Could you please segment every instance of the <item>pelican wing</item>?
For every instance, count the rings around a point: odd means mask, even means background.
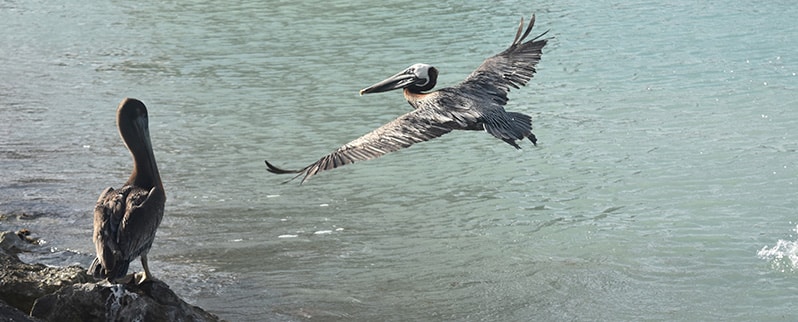
[[[165,196],[159,188],[153,187],[150,191],[133,186],[126,186],[118,190],[106,189],[100,196],[94,210],[94,239],[97,257],[89,270],[93,275],[99,278],[107,277],[113,279],[124,276],[127,272],[130,262],[138,256],[152,244],[156,229],[161,221],[165,200]]]
[[[124,215],[124,203],[120,200],[124,198],[121,192],[109,187],[103,191],[98,199],[94,209],[94,226],[93,239],[95,246],[97,256],[91,265],[89,272],[97,278],[104,278],[115,267],[121,256],[116,240],[118,229],[118,225]]]
[[[363,136],[348,143],[304,168],[299,170],[285,170],[277,167],[266,161],[269,172],[280,174],[287,173],[299,173],[291,180],[304,175],[302,184],[312,176],[324,170],[329,170],[355,162],[373,159],[388,153],[393,152],[420,142],[427,141],[441,136],[451,131],[453,126],[449,123],[456,121],[429,109],[420,108],[403,115]]]
[[[464,90],[472,90],[490,94],[497,103],[504,105],[508,101],[507,94],[511,87],[516,89],[525,85],[533,76],[536,71],[536,66],[541,59],[542,49],[550,38],[539,39],[549,31],[544,32],[532,39],[524,42],[534,26],[535,16],[533,15],[525,31],[523,17],[513,43],[504,51],[487,59],[458,86]]]
[[[136,187],[128,195],[126,199],[126,213],[120,225],[117,237],[120,249],[128,261],[131,261],[149,249],[155,237],[156,230],[162,219],[165,201],[165,195],[162,189],[155,187],[147,190]]]

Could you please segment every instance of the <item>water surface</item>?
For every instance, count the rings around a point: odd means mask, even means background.
[[[166,213],[150,255],[153,273],[191,302],[232,321],[327,319],[356,320],[792,320],[796,315],[796,176],[798,73],[796,9],[792,3],[684,2],[441,1],[431,5],[399,0],[386,5],[350,0],[307,4],[285,1],[94,3],[33,0],[0,3],[2,74],[0,81],[0,229],[30,228],[52,247],[51,264],[88,264],[93,256],[91,210],[101,190],[123,184],[132,163],[115,130],[115,107],[124,96],[140,98],[149,106],[152,139],[168,196]],[[526,144],[520,152],[482,132],[457,132],[387,156],[321,174],[301,186],[265,172],[264,158],[286,167],[301,167],[410,109],[398,92],[358,96],[358,90],[419,61],[440,68],[439,86],[455,85],[483,61],[510,44],[519,18],[537,13],[537,31],[557,37],[547,45],[537,73],[528,86],[511,92],[508,110],[532,114],[539,147]]]

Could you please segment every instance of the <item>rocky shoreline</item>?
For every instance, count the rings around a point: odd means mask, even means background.
[[[99,282],[87,274],[85,268],[78,266],[56,267],[39,264],[30,264],[20,261],[18,254],[38,247],[25,231],[16,232],[6,231],[0,233],[0,315],[3,321],[222,321],[219,317],[200,308],[187,303],[174,293],[165,282],[157,280],[138,285],[130,284],[111,284],[107,282]]]

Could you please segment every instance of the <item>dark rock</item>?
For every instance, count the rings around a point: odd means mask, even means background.
[[[157,280],[144,282],[140,285],[131,284],[110,284],[106,282],[97,283],[86,273],[86,269],[78,266],[60,267],[52,267],[41,264],[27,264],[20,261],[16,254],[26,250],[31,241],[24,238],[30,234],[19,235],[13,232],[2,232],[0,236],[0,321],[180,321],[221,321],[218,317],[180,299],[164,282]],[[31,312],[29,317],[23,312]]]
[[[28,244],[21,240],[15,232],[3,232],[0,236],[0,268],[0,300],[25,312],[29,312],[37,298],[54,292],[65,286],[77,283],[85,283],[91,280],[83,268],[78,266],[60,267],[49,267],[42,264],[27,264],[20,261],[16,253],[23,251]]]
[[[38,322],[42,320],[31,317],[26,313],[21,311],[18,309],[0,300],[0,321],[7,322],[5,321],[24,322]]]
[[[30,234],[29,230],[24,229],[17,232],[10,231],[6,231],[0,232],[0,249],[12,254],[16,254],[25,251],[30,251],[33,246],[29,243],[27,243],[23,236],[26,236]]]
[[[179,298],[165,283],[156,280],[146,282],[140,285],[128,284],[108,284],[88,283],[71,285],[57,292],[38,299],[34,305],[31,315],[48,321],[220,321],[218,317],[199,308],[188,304]]]
[[[27,229],[22,229],[16,232],[16,233],[19,238],[23,241],[32,244],[37,245],[41,245],[41,241],[39,238],[32,236],[31,231]]]

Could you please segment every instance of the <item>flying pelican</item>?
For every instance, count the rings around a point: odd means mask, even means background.
[[[547,31],[528,41],[524,42],[534,26],[536,16],[533,15],[525,31],[523,17],[514,39],[510,46],[502,52],[487,59],[461,83],[456,86],[429,92],[436,84],[438,70],[429,64],[414,64],[398,74],[361,90],[359,95],[389,91],[402,88],[405,99],[415,109],[365,135],[346,144],[315,162],[299,170],[288,170],[279,168],[266,161],[267,171],[278,174],[299,173],[292,180],[303,175],[301,184],[319,172],[359,161],[373,159],[394,151],[441,136],[453,130],[483,130],[514,147],[520,149],[516,141],[526,138],[536,145],[537,140],[532,132],[531,117],[525,114],[505,111],[504,106],[508,101],[507,94],[511,87],[517,89],[526,84],[533,76],[542,54],[542,49],[550,38],[541,39]]]
[[[119,105],[117,111],[117,123],[120,135],[133,158],[133,171],[122,188],[116,190],[110,187],[104,190],[97,201],[94,211],[94,225],[93,238],[97,256],[92,263],[88,272],[97,278],[104,278],[113,283],[126,283],[130,281],[130,276],[126,276],[130,262],[140,256],[145,275],[139,279],[134,274],[133,278],[137,285],[152,278],[147,261],[147,254],[151,247],[158,227],[162,219],[166,197],[155,159],[149,134],[147,109],[141,101],[127,97]]]

